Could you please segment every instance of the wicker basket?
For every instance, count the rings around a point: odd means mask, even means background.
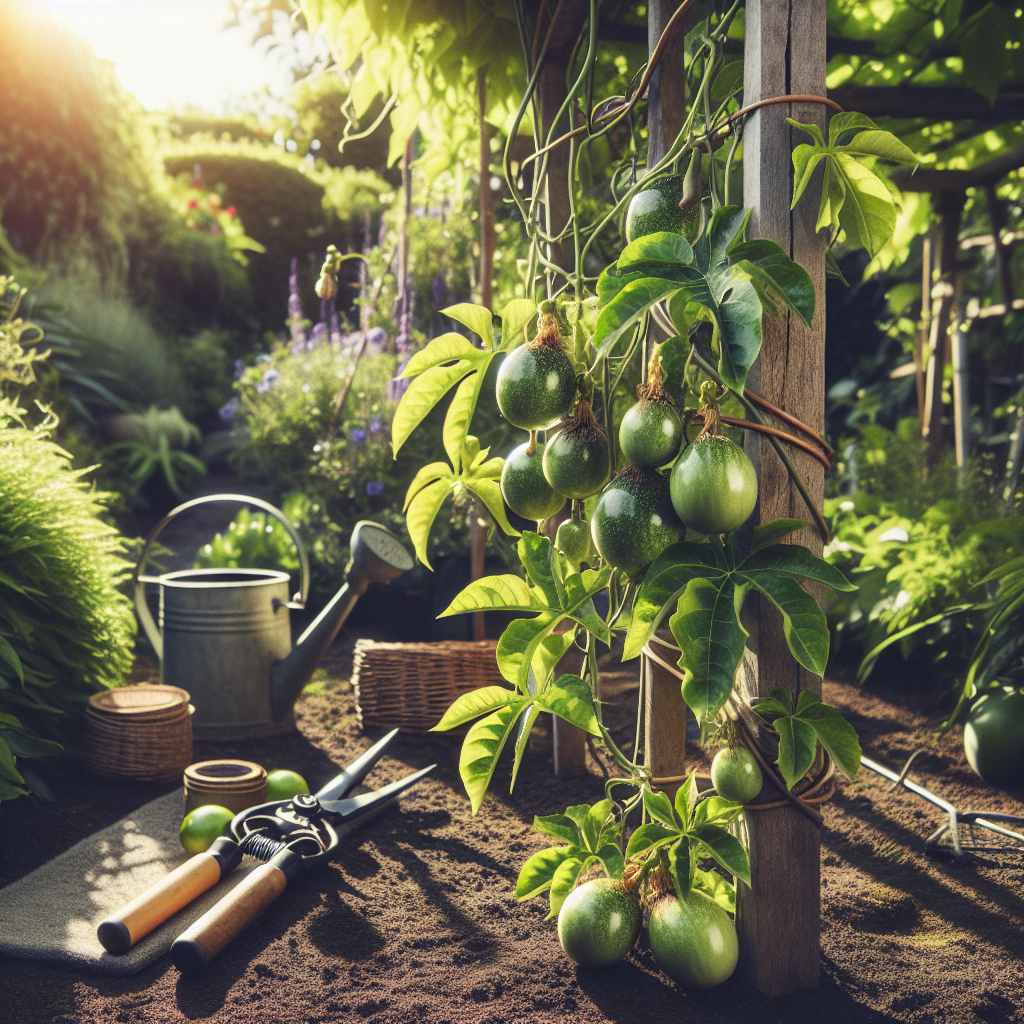
[[[102,692],[92,696],[86,709],[86,734],[89,768],[98,775],[142,781],[165,782],[179,778],[192,759],[192,707],[189,703],[189,694],[180,688],[157,684],[140,684]]]
[[[355,646],[353,682],[361,727],[397,727],[406,732],[423,733],[436,725],[453,701],[462,694],[486,685],[508,686],[498,670],[495,657],[496,641],[417,643],[383,643],[360,639]]]

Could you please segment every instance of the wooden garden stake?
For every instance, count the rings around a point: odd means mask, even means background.
[[[679,679],[643,653],[640,666],[644,699],[644,744],[646,763],[655,779],[676,778],[684,775],[686,736],[686,706],[683,700]],[[650,83],[648,97],[648,167],[654,166],[672,145],[686,118],[685,29],[674,34]],[[648,11],[648,51],[653,52],[667,24],[679,6],[679,0],[651,0]],[[656,786],[673,797],[679,782]],[[664,630],[668,642],[674,643],[669,632]],[[676,658],[665,657],[672,663]],[[700,159],[699,152],[692,159]]]
[[[771,402],[820,432],[824,429],[824,267],[827,232],[814,232],[821,178],[792,212],[792,147],[805,138],[786,124],[787,115],[803,123],[816,123],[827,133],[827,108],[815,103],[767,105],[751,115],[744,130],[744,205],[753,208],[751,235],[778,242],[811,276],[818,299],[811,329],[796,316],[764,317],[761,356],[748,383]],[[746,813],[753,889],[739,882],[737,924],[740,942],[740,972],[762,992],[775,996],[816,984],[819,976],[820,884],[820,839],[817,827],[794,808]],[[826,96],[826,0],[750,0],[746,3],[744,105],[785,94]],[[788,650],[779,613],[762,602],[752,617],[750,645],[757,654],[756,680],[747,685],[744,699],[767,695],[777,686],[821,692],[821,679],[799,667]],[[747,451],[759,469],[761,523],[780,518],[807,518],[801,499],[770,444],[748,434]],[[823,499],[824,469],[805,453],[793,451],[794,462],[818,507]],[[791,539],[820,555],[823,542],[814,530],[804,528]]]

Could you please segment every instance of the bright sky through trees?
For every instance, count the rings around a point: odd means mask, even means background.
[[[182,108],[193,104],[215,112],[231,106],[232,98],[260,92],[268,85],[273,96],[283,96],[292,80],[288,61],[281,51],[267,52],[267,41],[252,47],[248,30],[222,27],[228,16],[225,0],[35,0],[39,6],[51,12],[92,45],[97,55],[114,63],[123,85],[149,109]]]

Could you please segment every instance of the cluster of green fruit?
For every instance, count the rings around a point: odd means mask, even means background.
[[[663,890],[652,896],[648,925],[649,945],[660,968],[682,987],[700,989],[724,982],[734,972],[739,951],[734,923],[721,905],[701,890],[694,889],[682,896]],[[606,877],[587,881],[573,890],[562,905],[558,917],[558,935],[564,951],[580,966],[609,966],[626,956],[635,945],[643,924],[643,908],[627,881]],[[715,793],[727,800],[748,804],[760,793],[764,779],[754,756],[743,746],[720,749],[713,760],[711,774]]]
[[[501,490],[508,507],[524,518],[542,521],[558,512],[569,498],[574,502],[572,516],[557,529],[556,546],[574,566],[601,558],[630,578],[638,577],[665,548],[681,539],[687,526],[704,535],[730,534],[748,519],[757,501],[757,478],[753,465],[737,444],[718,434],[713,400],[709,399],[705,429],[696,441],[683,447],[684,425],[669,393],[664,388],[660,358],[653,359],[649,379],[637,388],[638,402],[626,412],[619,427],[618,444],[628,464],[606,485],[613,462],[608,439],[592,412],[584,374],[579,376],[564,349],[555,315],[544,313],[536,339],[510,353],[499,372],[495,391],[500,411],[509,422],[531,432],[529,441],[515,449],[506,460],[501,479]],[[590,524],[583,516],[583,501],[601,491]],[[537,440],[536,431],[558,429],[545,443]],[[714,384],[705,386],[705,395],[715,392]],[[670,468],[669,480],[662,472]]]
[[[183,848],[190,854],[206,852],[218,837],[228,834],[230,824],[236,813],[221,805],[208,804],[196,807],[185,816],[179,830],[179,839]],[[268,774],[265,802],[288,800],[297,795],[310,793],[308,785],[301,775],[291,770],[276,770]]]

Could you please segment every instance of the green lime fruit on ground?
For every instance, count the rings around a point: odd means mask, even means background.
[[[712,783],[719,795],[725,799],[746,804],[755,798],[761,791],[763,784],[763,777],[759,766],[753,754],[745,747],[728,747],[719,751],[714,757],[711,768]]]
[[[290,799],[299,794],[306,794],[310,792],[308,785],[301,775],[293,771],[285,770],[275,770],[268,774],[266,802]]]
[[[1015,788],[1024,786],[1024,691],[1005,688],[985,693],[975,701],[964,728],[964,746],[967,760],[978,775],[992,785]]]
[[[620,880],[608,878],[597,878],[583,884],[571,892],[563,904],[558,917],[558,934],[563,950],[578,965],[586,967],[608,966],[622,959],[634,946],[642,927],[642,912],[638,901],[628,893]]]
[[[527,454],[528,442],[514,449],[507,458],[502,472],[500,484],[504,500],[514,512],[526,519],[539,521],[546,519],[560,510],[565,503],[565,497],[552,489],[545,478],[543,464],[544,444],[537,444],[534,454]]]
[[[735,927],[727,912],[706,894],[694,890],[681,899],[671,896],[662,897],[653,908],[648,925],[650,946],[659,967],[680,986],[693,989],[710,988],[728,979],[734,971],[738,960],[738,943]]]
[[[592,514],[592,533],[597,550],[607,563],[622,570],[629,577],[634,578],[640,575],[665,548],[681,539],[684,528],[675,513],[665,479],[656,472],[628,467],[605,488]]]
[[[627,243],[653,233],[666,231],[685,235],[691,242],[697,237],[701,222],[701,209],[699,204],[689,211],[680,210],[678,205],[684,194],[685,175],[679,174],[662,177],[635,195],[629,206],[625,223]]]
[[[510,353],[501,365],[496,382],[496,397],[501,414],[512,424],[526,430],[546,429],[558,422],[570,409],[575,399],[577,390],[575,372],[569,359],[562,349],[545,345],[524,345]]]
[[[205,852],[219,836],[227,834],[227,829],[235,815],[230,809],[219,805],[204,805],[194,809],[186,815],[179,830],[179,837],[182,847],[190,854]]]
[[[559,525],[556,535],[555,546],[568,560],[574,568],[578,568],[582,561],[592,565],[596,560],[597,553],[593,541],[590,523],[585,520],[574,520],[570,519]]]
[[[638,469],[656,469],[671,462],[677,456],[682,440],[682,425],[680,417],[673,406],[667,402],[640,401],[626,412],[621,422],[619,432],[619,445],[627,461]]]
[[[731,533],[742,525],[754,510],[758,493],[757,474],[749,459],[738,445],[723,436],[707,436],[697,440],[686,449],[673,467],[670,479],[671,500],[678,516],[686,526],[706,535]]]

